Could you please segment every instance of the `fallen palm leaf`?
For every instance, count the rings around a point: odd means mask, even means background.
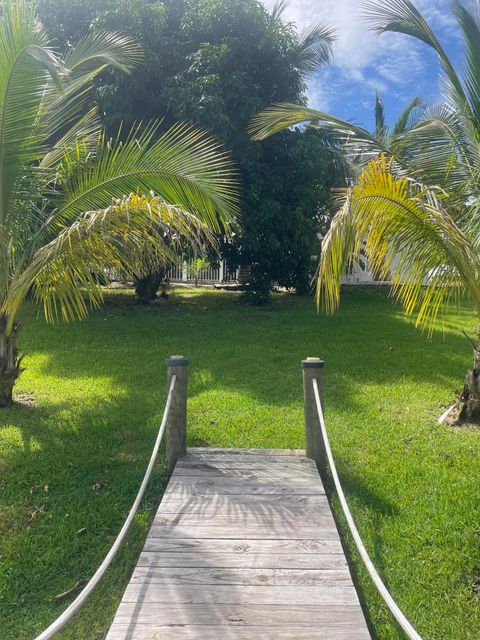
[[[65,598],[74,593],[80,589],[86,584],[86,580],[78,580],[71,588],[64,592],[59,594],[54,597],[55,600],[60,600]]]

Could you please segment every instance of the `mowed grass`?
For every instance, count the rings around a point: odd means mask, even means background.
[[[32,639],[61,613],[72,597],[54,598],[93,574],[122,525],[139,486],[153,443],[165,400],[166,375],[164,357],[179,353],[191,358],[188,444],[200,446],[300,448],[304,447],[300,359],[308,355],[325,358],[327,420],[339,472],[364,542],[391,592],[425,640],[471,640],[480,638],[480,431],[439,426],[436,419],[461,385],[472,355],[460,329],[475,327],[475,318],[468,308],[447,316],[443,329],[430,340],[414,329],[382,291],[357,289],[346,291],[339,313],[333,317],[318,316],[312,299],[283,295],[264,308],[241,307],[233,294],[199,290],[176,292],[168,302],[145,308],[134,305],[132,295],[120,292],[109,295],[105,306],[83,322],[67,326],[47,326],[41,319],[28,322],[20,340],[28,354],[17,392],[35,397],[34,407],[27,404],[0,411],[0,639],[6,640]],[[59,637],[77,640],[104,639],[137,558],[167,479],[161,461],[123,550],[87,605]],[[335,495],[331,499],[343,533],[373,636],[382,640],[403,638],[373,589],[347,535]]]

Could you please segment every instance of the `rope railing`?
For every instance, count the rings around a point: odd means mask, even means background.
[[[362,541],[359,533],[354,521],[343,491],[337,471],[327,432],[317,379],[314,377],[312,380],[315,399],[323,441],[325,452],[343,512],[359,553],[373,582],[383,600],[394,617],[409,639],[410,640],[423,640],[416,631],[395,602],[374,566]]]
[[[138,509],[151,476],[166,427],[174,395],[175,386],[177,379],[177,375],[173,374],[171,378],[167,399],[162,419],[147,469],[133,505],[123,526],[105,558],[95,573],[77,597],[51,625],[36,638],[36,640],[47,640],[51,638],[61,630],[80,609],[94,590],[111,564],[117,553],[129,529]]]

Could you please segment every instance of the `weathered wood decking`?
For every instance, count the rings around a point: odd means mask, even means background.
[[[315,463],[295,451],[192,449],[178,462],[156,516],[145,545],[106,640],[331,640],[366,640],[370,637],[325,493]]]

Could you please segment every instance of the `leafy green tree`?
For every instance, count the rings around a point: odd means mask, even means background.
[[[194,2],[196,9],[194,17],[185,23],[192,29],[192,36],[199,37],[199,48],[192,57],[193,64],[179,76],[173,90],[183,108],[182,117],[199,122],[218,133],[232,151],[241,175],[243,189],[240,225],[233,243],[225,245],[224,252],[229,262],[237,266],[252,267],[248,296],[259,303],[268,297],[273,282],[304,291],[308,288],[312,254],[315,250],[318,215],[328,200],[329,186],[337,180],[319,148],[318,141],[299,131],[285,133],[281,139],[271,140],[261,148],[250,141],[246,131],[251,117],[258,109],[278,99],[304,99],[307,75],[330,58],[333,33],[326,25],[316,24],[299,35],[293,25],[285,23],[282,18],[287,2],[279,2],[270,15],[257,1],[226,3],[222,0]],[[312,163],[316,165],[316,178],[307,182]]]
[[[255,135],[260,138],[301,122],[325,129],[342,141],[347,155],[363,158],[355,185],[346,194],[343,206],[335,218],[323,245],[317,292],[319,303],[330,313],[339,305],[341,277],[348,264],[357,259],[365,236],[368,260],[381,271],[392,274],[393,292],[409,315],[416,314],[417,324],[432,330],[439,313],[450,302],[468,295],[480,319],[480,18],[457,0],[451,2],[454,15],[463,34],[465,62],[463,74],[459,72],[423,16],[409,0],[377,0],[364,3],[365,12],[377,33],[396,32],[417,38],[436,52],[444,74],[447,97],[445,104],[425,110],[418,122],[392,136],[375,135],[332,116],[293,105],[277,105],[258,117],[254,125]],[[467,374],[461,398],[462,404],[460,419],[480,421],[480,347],[474,341],[474,366]]]
[[[13,386],[21,370],[22,357],[17,353],[18,315],[28,296],[42,305],[47,319],[84,317],[90,305],[100,305],[106,268],[138,276],[169,261],[183,241],[197,247],[213,241],[213,235],[221,232],[235,212],[235,192],[230,163],[209,137],[185,125],[178,125],[161,134],[158,123],[136,127],[121,138],[106,139],[95,109],[85,110],[92,81],[110,67],[119,72],[130,72],[142,56],[138,45],[127,36],[97,31],[85,36],[61,58],[53,51],[31,5],[23,0],[5,0],[0,18],[0,263],[0,406],[11,403]]]
[[[297,129],[272,140],[276,143],[266,145],[262,155],[264,161],[257,166],[257,178],[250,197],[251,215],[245,216],[235,243],[231,248],[230,262],[251,266],[251,281],[244,295],[251,301],[261,303],[267,299],[273,282],[304,295],[310,291],[316,267],[312,256],[318,255],[320,243],[318,234],[329,214],[330,188],[337,183],[344,170],[340,162],[330,160],[325,149],[326,141],[312,131]]]
[[[288,133],[261,146],[252,143],[246,131],[250,119],[258,111],[276,101],[304,101],[306,81],[310,73],[330,59],[333,33],[326,25],[316,24],[300,33],[282,18],[287,2],[281,0],[270,14],[259,0],[104,0],[38,0],[42,19],[52,36],[67,44],[80,35],[100,27],[132,33],[145,48],[145,60],[140,74],[127,76],[114,73],[104,74],[97,79],[95,96],[108,130],[116,130],[123,119],[129,125],[139,118],[165,117],[166,123],[179,119],[195,123],[215,133],[232,152],[242,184],[241,222],[232,242],[224,243],[224,253],[233,264],[252,265],[255,289],[268,294],[273,280],[287,286],[305,285],[310,267],[311,246],[316,240],[315,226],[319,211],[325,208],[330,184],[338,179],[318,148],[317,141],[300,133]],[[315,188],[301,176],[311,175],[311,164],[317,165]],[[284,167],[281,181],[275,177],[275,167]]]

